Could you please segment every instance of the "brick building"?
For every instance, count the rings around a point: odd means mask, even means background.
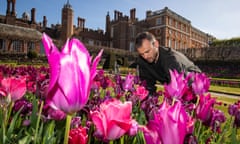
[[[35,15],[35,8],[31,8],[31,16],[25,12],[22,14],[22,18],[17,18],[15,9],[16,5],[16,0],[7,0],[7,7],[6,14],[5,16],[1,15],[0,16],[0,52],[3,53],[26,53],[31,50],[35,50],[40,52],[40,46],[41,34],[38,30],[40,25],[36,24]]]
[[[134,50],[134,40],[137,33],[143,31],[148,31],[153,33],[159,41],[161,45],[170,47],[175,49],[192,48],[208,47],[208,43],[213,39],[213,37],[192,26],[190,21],[174,12],[166,7],[164,9],[156,11],[146,11],[146,18],[142,20],[138,20],[136,17],[136,9],[134,8],[130,10],[130,16],[123,15],[121,11],[114,10],[114,18],[112,21],[108,12],[106,16],[106,23],[105,32],[100,29],[96,30],[90,29],[85,27],[85,19],[80,17],[77,18],[77,25],[72,24],[74,15],[72,7],[68,1],[63,5],[62,12],[62,24],[52,24],[49,28],[47,25],[47,17],[43,16],[42,22],[37,22],[35,18],[36,12],[35,8],[31,8],[31,15],[25,12],[23,13],[21,18],[17,18],[15,9],[16,7],[16,0],[7,0],[6,15],[0,15],[0,53],[26,53],[30,50],[34,50],[40,53],[44,53],[43,47],[41,41],[41,37],[43,32],[47,33],[59,47],[63,45],[68,37],[75,37],[81,40],[86,45],[90,47],[95,46],[116,48],[133,52]]]
[[[123,16],[122,12],[114,10],[114,19],[108,22],[107,25],[106,32],[109,33],[112,40],[113,47],[118,47],[122,49],[133,51],[134,49],[134,39],[137,33],[143,31],[148,31],[154,34],[162,46],[170,47],[175,49],[194,48],[208,47],[210,41],[214,40],[214,37],[192,26],[190,21],[174,12],[166,7],[164,9],[156,11],[147,11],[145,20],[139,20],[135,17],[136,9],[130,9],[130,17],[126,16]],[[107,14],[107,19],[109,19]]]

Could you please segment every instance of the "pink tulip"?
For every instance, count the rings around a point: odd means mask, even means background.
[[[134,80],[134,76],[130,74],[128,74],[125,79],[125,80],[122,84],[124,90],[127,91],[131,91],[133,88]]]
[[[182,102],[177,102],[173,105],[175,106],[171,106],[165,101],[164,101],[159,110],[154,116],[154,119],[149,121],[148,125],[147,123],[147,128],[143,129],[144,134],[147,144],[156,144],[162,142],[160,143],[167,144],[183,144],[185,136],[188,134],[192,133],[193,129],[193,124],[194,124],[191,118],[189,117],[181,103]]]
[[[184,94],[187,89],[187,82],[184,78],[184,77],[183,73],[179,74],[176,70],[170,70],[171,82],[168,84],[164,84],[164,88],[166,92],[167,95],[173,98],[180,99],[181,99],[181,98]]]
[[[123,103],[120,101],[116,99],[110,99],[108,100],[107,100],[101,104],[99,110],[92,111],[90,112],[91,118],[93,122],[96,127],[95,135],[100,138],[104,140],[114,140],[119,138],[129,131],[132,126],[131,112],[132,110],[132,103],[128,101]]]
[[[18,78],[14,77],[11,77],[7,78],[3,78],[1,82],[0,90],[0,94],[2,94],[4,96],[8,96],[9,100],[13,101],[14,102],[19,99],[23,97],[23,96],[26,92],[26,81],[25,77],[20,77]]]
[[[47,56],[50,68],[50,79],[48,91],[47,101],[49,101],[51,106],[55,109],[59,109],[63,111],[68,114],[71,114],[78,111],[83,108],[83,106],[87,103],[89,95],[92,82],[96,74],[96,68],[101,56],[103,51],[100,52],[95,59],[91,63],[91,58],[88,51],[80,41],[76,39],[67,40],[65,45],[60,52],[53,43],[51,39],[45,34],[43,34],[43,44],[45,48],[46,56]]]
[[[136,89],[136,91],[132,93],[135,95],[141,100],[145,99],[148,95],[149,91],[147,90],[146,89],[144,86],[138,86]]]
[[[203,94],[208,91],[210,84],[209,78],[203,73],[195,73],[194,76],[194,80],[192,84],[192,87],[195,93],[196,94],[200,95]]]
[[[205,125],[210,125],[211,120],[213,115],[214,103],[215,105],[216,100],[215,98],[211,98],[211,95],[208,93],[206,96],[202,95],[200,95],[199,102],[198,106],[197,104],[196,113],[196,117],[200,119]]]

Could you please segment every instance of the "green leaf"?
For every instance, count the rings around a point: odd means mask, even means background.
[[[48,144],[54,143],[55,139],[55,130],[54,132],[55,127],[55,123],[56,122],[52,121],[46,125],[46,129],[45,130],[44,129],[45,133],[43,137],[43,143]]]
[[[29,136],[26,136],[20,140],[19,140],[18,144],[29,144],[31,141],[31,136],[27,135]]]
[[[33,107],[31,117],[30,116],[31,123],[31,127],[34,127],[35,128],[37,123],[38,115],[37,117],[38,105],[38,100],[37,102],[36,98],[34,98],[32,104],[33,102]]]
[[[9,128],[7,130],[7,136],[9,139],[12,133],[13,135],[13,131],[15,127],[16,122],[19,117],[20,111],[21,113],[22,107],[13,117],[10,124]]]
[[[237,144],[236,134],[237,130],[235,126],[232,128],[231,142],[231,143],[236,144]]]

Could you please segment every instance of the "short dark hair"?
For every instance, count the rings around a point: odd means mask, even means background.
[[[141,47],[143,40],[146,39],[153,42],[155,41],[155,37],[152,33],[145,31],[147,32],[142,32],[137,34],[135,41],[135,47],[136,49],[140,47]]]

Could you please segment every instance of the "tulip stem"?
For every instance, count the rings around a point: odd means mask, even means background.
[[[120,139],[120,144],[124,144],[124,137],[123,135]]]
[[[65,131],[64,144],[68,144],[69,135],[71,120],[72,116],[71,115],[67,115],[66,122]]]
[[[38,143],[37,142],[38,132],[40,120],[42,112],[44,102],[42,100],[40,106],[40,107],[37,120],[36,127],[36,131],[34,137],[34,144]]]
[[[200,137],[200,133],[202,125],[202,122],[200,120],[199,123],[197,135],[197,139],[201,139],[198,137]]]
[[[5,124],[5,129],[7,127],[9,119],[11,115],[13,106],[14,106],[14,102],[12,101],[11,101],[9,106],[9,110],[8,110]]]

